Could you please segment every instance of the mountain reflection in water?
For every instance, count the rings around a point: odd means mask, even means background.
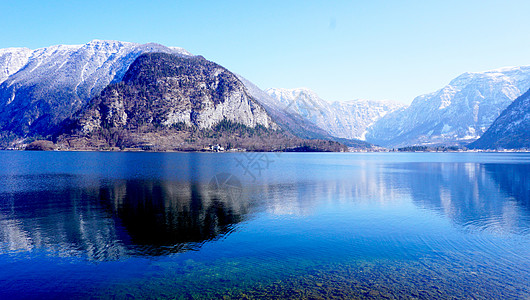
[[[528,231],[530,226],[530,165],[524,164],[487,164],[465,163],[410,163],[406,164],[393,164],[388,167],[399,172],[392,172],[389,179],[390,189],[405,186],[415,206],[440,212],[457,225],[483,230],[518,233],[524,233]]]
[[[45,190],[38,189],[30,191],[6,192],[0,194],[0,251],[27,251],[37,248],[41,248],[64,255],[79,255],[86,254],[89,259],[98,260],[116,259],[128,255],[159,255],[197,249],[203,243],[217,238],[230,232],[236,224],[242,221],[248,212],[248,202],[241,201],[241,197],[232,197],[220,188],[209,184],[190,183],[154,180],[128,180],[94,181],[80,176],[58,175],[38,175],[34,176],[17,176],[1,179],[13,187],[18,187],[38,181]]]
[[[116,182],[111,186],[102,188],[98,195],[103,204],[111,204],[110,210],[115,218],[126,230],[130,238],[130,243],[148,254],[161,254],[197,248],[203,242],[212,240],[231,231],[234,225],[244,220],[244,216],[248,213],[248,202],[244,202],[239,198],[234,198],[229,196],[221,190],[207,185],[195,183],[181,183],[158,181],[135,180],[129,181]]]
[[[101,176],[52,173],[38,174],[6,174],[0,176],[0,252],[14,253],[39,249],[64,256],[84,256],[91,260],[114,260],[133,255],[160,255],[198,249],[205,243],[230,234],[240,223],[251,219],[252,215],[262,212],[273,215],[290,214],[312,215],[320,204],[331,201],[367,203],[381,207],[401,201],[410,201],[417,207],[439,213],[458,226],[465,229],[528,234],[530,226],[530,168],[528,164],[510,164],[451,162],[369,162],[355,161],[348,167],[336,168],[331,164],[312,174],[292,171],[288,161],[282,165],[278,160],[278,169],[269,170],[255,183],[245,183],[235,193],[205,180],[200,181],[159,178],[134,178],[118,179]],[[200,155],[194,163],[201,164]]]

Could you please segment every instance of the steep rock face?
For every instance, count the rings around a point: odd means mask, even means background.
[[[127,149],[196,151],[208,149],[217,150],[219,145],[226,149],[244,149],[258,151],[345,151],[347,147],[337,142],[331,141],[301,139],[283,130],[270,118],[266,111],[249,93],[241,81],[233,74],[224,68],[199,56],[187,57],[163,53],[150,53],[139,56],[130,67],[120,83],[111,84],[107,87],[73,118],[63,122],[62,126],[63,130],[53,136],[58,149]]]
[[[530,149],[530,90],[518,98],[507,108],[501,114],[493,123],[485,133],[476,141],[469,146],[470,148],[489,149],[519,149],[523,148]]]
[[[155,52],[175,53],[186,56],[191,54],[180,48],[170,48],[155,44],[138,44],[115,41],[103,41],[95,40],[84,45],[60,45],[34,50],[15,48],[0,50],[0,130],[13,132],[20,136],[35,134],[47,135],[53,130],[54,126],[71,116],[110,83],[120,81],[131,63],[142,53]]]
[[[189,57],[160,53],[142,54],[131,66],[120,83],[109,85],[100,95],[92,100],[88,109],[84,110],[78,121],[79,129],[85,134],[106,128],[121,128],[129,130],[166,128],[188,126],[200,129],[207,129],[225,120],[252,128],[260,125],[266,128],[277,129],[277,126],[262,107],[252,99],[237,77],[224,68],[201,57]]]
[[[447,144],[461,144],[475,140],[481,136],[506,107],[516,98],[530,88],[530,66],[505,68],[479,73],[465,73],[455,79],[442,89],[435,92],[417,97],[407,109],[402,109],[389,114],[378,121],[369,129],[366,136],[367,141],[384,146],[393,147],[412,145]]]
[[[365,140],[365,134],[368,127],[388,113],[404,107],[404,105],[395,102],[387,101],[356,100],[344,102],[336,102],[330,103],[322,99],[315,93],[309,89],[304,88],[292,89],[283,89],[276,88],[266,90],[270,96],[277,101],[276,105],[282,107],[289,112],[300,116],[321,128],[331,135],[340,138]]]

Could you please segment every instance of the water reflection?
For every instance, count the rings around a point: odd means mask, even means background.
[[[2,242],[0,250],[13,252],[28,251],[40,248],[66,255],[83,252],[92,257],[114,257],[122,255],[125,249],[118,243],[120,233],[105,211],[93,206],[91,199],[97,190],[86,185],[75,176],[65,175],[56,175],[34,176],[27,175],[23,176],[8,176],[1,178],[12,191],[0,193],[0,238]]]
[[[97,180],[81,176],[59,175],[38,175],[34,176],[13,176],[0,178],[11,187],[12,191],[0,193],[0,251],[9,253],[42,249],[64,256],[75,256],[84,255],[93,260],[117,259],[129,255],[157,255],[196,249],[203,243],[217,238],[230,232],[236,224],[244,220],[249,208],[249,202],[242,197],[235,198],[219,187],[201,183],[154,180]]]
[[[497,164],[430,162],[409,162],[403,163],[361,164],[347,170],[339,171],[336,179],[330,179],[318,174],[319,179],[294,181],[289,183],[271,184],[264,183],[260,191],[264,200],[259,206],[271,214],[308,216],[318,212],[318,206],[324,203],[332,203],[337,207],[350,204],[363,205],[381,208],[388,207],[397,208],[406,205],[410,200],[418,208],[436,212],[462,228],[472,230],[486,230],[499,232],[524,234],[530,232],[530,164]]]
[[[530,210],[530,165],[526,164],[485,164],[484,167],[487,173],[492,177],[502,190],[510,196],[520,205],[525,206],[527,210]]]
[[[530,179],[528,173],[529,165],[502,164],[453,163],[412,163],[408,164],[396,164],[388,167],[398,171],[390,175],[393,179],[387,180],[392,183],[391,189],[405,186],[413,201],[418,207],[433,210],[441,213],[456,224],[472,230],[487,230],[501,232],[523,233],[527,232],[530,225],[530,208],[528,204]]]
[[[137,250],[152,255],[198,248],[203,242],[212,240],[231,231],[234,225],[242,221],[249,210],[249,202],[242,201],[242,197],[232,197],[223,190],[206,184],[143,180],[127,180],[114,183],[101,189],[98,196],[103,205],[109,203],[113,216],[126,230],[130,239],[129,243],[135,246]]]
[[[318,213],[319,204],[332,203],[338,212],[344,205],[361,204],[380,209],[392,205],[396,207],[410,203],[419,208],[439,213],[459,227],[470,230],[485,230],[505,233],[528,234],[530,229],[530,166],[526,164],[495,164],[436,162],[383,163],[356,161],[351,168],[336,169],[334,165],[324,165],[311,176],[300,173],[290,174],[288,167],[268,170],[271,181],[265,175],[257,183],[241,185],[227,173],[209,182],[202,181],[149,178],[118,179],[92,175],[51,174],[21,175],[2,175],[0,191],[0,251],[4,253],[16,253],[41,249],[66,256],[85,256],[92,260],[110,260],[132,255],[160,255],[198,249],[205,243],[227,235],[239,224],[259,212],[275,215],[293,215],[310,216]]]

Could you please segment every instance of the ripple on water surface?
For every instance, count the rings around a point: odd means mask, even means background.
[[[529,298],[530,266],[530,178],[529,158],[519,155],[467,155],[291,154],[273,155],[274,161],[254,180],[234,160],[246,158],[237,154],[199,154],[79,153],[9,154],[0,153],[0,249],[0,296],[32,298],[209,298],[337,298],[391,298],[449,299],[455,298],[520,299]]]

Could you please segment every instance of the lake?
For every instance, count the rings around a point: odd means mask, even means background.
[[[431,299],[466,298],[530,299],[530,154],[518,153],[125,153],[99,152],[28,152],[2,151],[0,158],[0,298],[114,298],[118,299],[151,298],[192,299],[215,298],[235,299],[264,298],[340,299],[345,298],[408,298]]]

